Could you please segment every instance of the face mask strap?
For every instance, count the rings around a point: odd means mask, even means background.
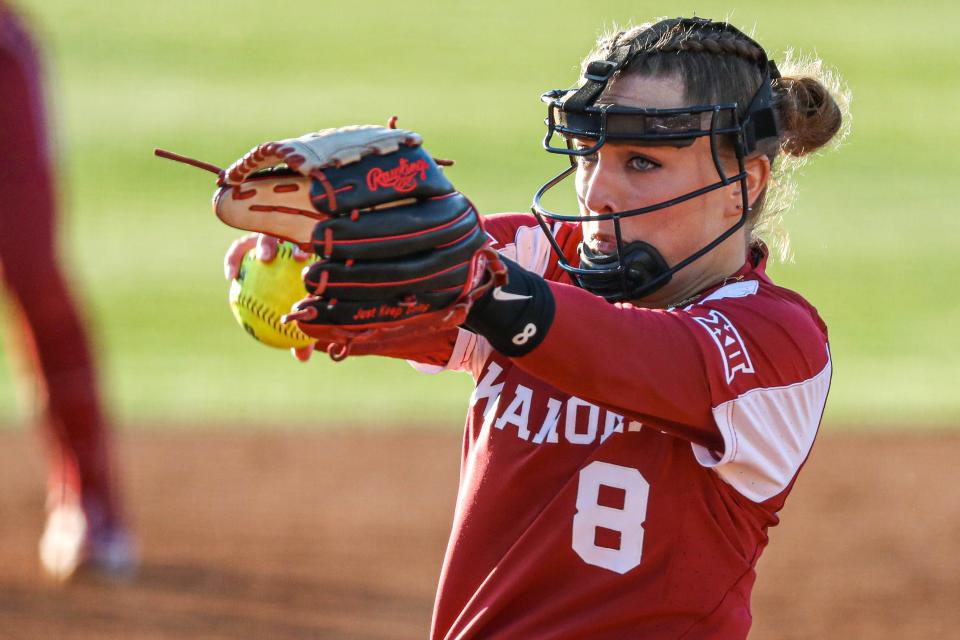
[[[562,108],[568,111],[585,113],[588,107],[594,105],[615,74],[632,59],[628,48],[616,49],[608,59],[592,61],[587,66],[584,76],[585,81],[581,87],[564,99]],[[606,141],[606,114],[603,110],[600,115],[600,129],[598,141],[591,149],[575,150],[551,146],[551,140],[556,131],[556,125],[554,113],[555,102],[568,92],[556,90],[543,95],[544,99],[550,98],[547,120],[547,133],[543,141],[544,149],[554,153],[564,153],[568,155],[589,155],[601,147]]]

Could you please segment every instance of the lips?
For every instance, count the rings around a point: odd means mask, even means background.
[[[618,247],[615,237],[603,234],[593,234],[583,240],[592,253],[603,255],[616,255]]]
[[[611,252],[603,253],[595,251],[591,246],[585,243],[581,243],[579,247],[579,253],[581,260],[581,265],[589,268],[614,267],[619,264],[619,260],[618,255],[615,249]]]

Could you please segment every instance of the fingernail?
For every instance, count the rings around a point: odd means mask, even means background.
[[[294,358],[300,362],[306,362],[310,359],[313,349],[313,345],[307,347],[301,348],[294,348],[291,350]]]

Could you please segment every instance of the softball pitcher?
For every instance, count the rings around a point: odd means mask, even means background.
[[[235,208],[217,214],[234,225],[275,235],[298,226],[262,201],[240,212],[244,198],[256,201],[268,177],[246,179],[257,163],[282,156],[310,188],[307,237],[286,236],[322,257],[304,272],[309,296],[289,316],[334,356],[369,353],[414,359],[423,371],[463,370],[475,379],[464,436],[458,500],[434,607],[433,639],[499,639],[746,638],[751,624],[750,600],[757,560],[815,440],[830,386],[832,366],[825,322],[800,294],[776,285],[766,273],[768,250],[761,233],[783,209],[782,182],[791,160],[818,150],[842,133],[845,102],[815,64],[801,70],[791,59],[775,63],[758,43],[728,23],[679,17],[608,34],[585,59],[576,88],[546,92],[545,150],[570,162],[536,193],[531,214],[501,214],[479,219],[416,150],[417,137],[367,129],[318,134],[258,147],[221,176],[218,200]],[[568,213],[547,210],[542,196],[566,177],[575,181],[577,203]],[[397,207],[383,208],[385,175],[405,190]],[[258,237],[248,236],[227,253],[228,276]],[[398,141],[406,156],[391,161],[392,148],[382,141]],[[411,317],[418,329],[405,338],[402,330]]]

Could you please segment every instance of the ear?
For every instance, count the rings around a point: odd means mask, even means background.
[[[744,160],[744,165],[747,176],[747,198],[751,208],[767,186],[769,180],[771,169],[769,158],[764,154],[759,152]],[[740,184],[738,181],[735,187],[729,191],[730,197],[728,213],[737,217],[742,214],[742,200]]]

